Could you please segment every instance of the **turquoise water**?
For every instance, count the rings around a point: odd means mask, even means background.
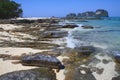
[[[72,48],[86,45],[91,45],[97,47],[99,47],[106,50],[111,51],[115,51],[119,52],[120,50],[120,18],[112,18],[114,19],[98,20],[88,20],[88,22],[81,22],[77,21],[77,22],[72,21],[72,23],[74,23],[78,25],[79,25],[79,27],[75,28],[70,31],[69,30],[69,34],[67,40],[67,46]],[[89,25],[94,27],[94,29],[83,29],[80,27],[82,25]]]

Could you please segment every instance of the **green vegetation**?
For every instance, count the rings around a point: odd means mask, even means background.
[[[11,18],[22,17],[22,12],[23,12],[20,4],[16,3],[15,1],[9,0],[0,0],[0,18],[3,19],[7,19]]]

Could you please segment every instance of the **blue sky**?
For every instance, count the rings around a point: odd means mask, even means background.
[[[88,11],[94,11],[98,9],[104,9],[108,11],[109,11],[109,15],[112,16],[120,16],[120,0],[13,0],[21,4],[22,6],[23,12],[24,10],[23,16],[26,17],[49,17],[51,16],[62,17],[69,13],[76,13]]]

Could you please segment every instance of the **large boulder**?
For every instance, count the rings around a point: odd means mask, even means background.
[[[0,76],[0,80],[56,80],[56,76],[53,70],[45,68],[37,68],[39,69],[26,70],[11,72]]]
[[[22,57],[20,63],[25,66],[31,66],[44,67],[55,69],[60,70],[60,69],[64,69],[66,67],[63,65],[62,64],[55,56],[44,54],[34,54],[32,55],[26,55]]]
[[[108,16],[108,11],[107,11],[103,9],[98,9],[97,11],[96,9],[95,15],[96,13],[96,17],[108,17],[109,15]]]

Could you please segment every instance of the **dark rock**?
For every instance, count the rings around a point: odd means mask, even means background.
[[[66,68],[65,67],[65,66],[61,64],[61,62],[55,57],[50,55],[44,54],[35,54],[31,55],[27,55],[23,57],[22,58],[20,63],[25,66],[35,66],[42,67],[46,67],[54,69],[58,69],[58,70]]]
[[[36,22],[33,20],[23,19],[21,20],[11,20],[10,24],[11,22],[11,24],[20,23],[28,23],[28,24]]]
[[[79,68],[75,70],[74,79],[75,80],[96,80],[94,76],[93,77],[92,73],[89,68],[81,67],[83,68]],[[80,72],[82,71],[86,72],[84,74]]]
[[[101,61],[105,64],[109,63],[111,61],[104,59]]]
[[[116,54],[115,57],[115,61],[119,63],[120,63],[120,54]]]
[[[62,28],[71,28],[80,27],[77,25],[68,25],[70,24],[62,26]]]
[[[41,23],[52,23],[50,24],[54,23],[58,23],[60,21],[58,19],[54,19],[50,18],[52,19],[40,19],[36,20],[36,22]]]
[[[104,68],[100,68],[102,69],[97,68],[97,72],[96,70],[97,74],[102,74],[104,70]]]
[[[92,46],[83,46],[79,47],[76,47],[74,48],[77,53],[78,56],[80,57],[85,56],[89,56],[90,54],[95,52],[95,48]]]
[[[95,27],[91,26],[80,26],[84,29],[93,29]]]
[[[9,57],[12,55],[4,54],[0,54],[0,58],[4,58]]]
[[[0,80],[56,80],[56,76],[54,72],[55,71],[50,70],[52,69],[43,68],[39,68],[37,69],[27,70],[17,71],[5,74],[0,76]]]
[[[116,76],[118,77],[113,77],[112,80],[120,80],[120,76]]]
[[[109,16],[107,11],[103,9],[100,9],[96,10],[96,14],[95,12],[96,16],[97,17],[108,17]]]
[[[57,32],[53,31],[50,31],[42,33],[42,37],[47,38],[59,38],[67,36],[68,32],[64,31],[55,31]]]
[[[4,29],[2,28],[0,28],[0,31],[4,31]]]

